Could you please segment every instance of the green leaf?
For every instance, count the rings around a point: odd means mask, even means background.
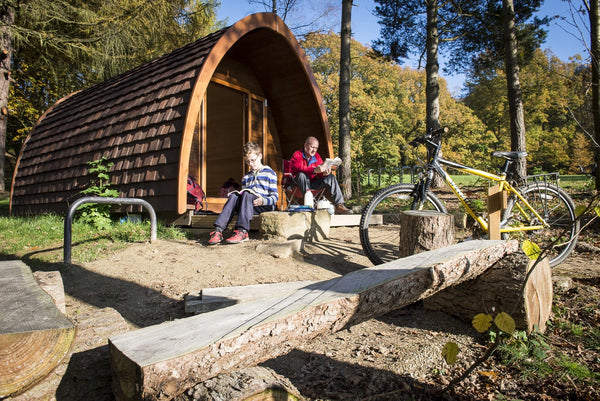
[[[478,332],[483,333],[487,331],[491,326],[493,320],[491,315],[482,313],[479,313],[473,318],[472,323],[473,326]]]
[[[578,217],[584,213],[587,209],[587,207],[583,205],[580,205],[575,208],[575,216]]]
[[[457,359],[457,355],[459,351],[459,348],[457,344],[453,342],[449,342],[444,345],[442,352],[442,354],[447,364],[451,365],[455,363]]]
[[[594,209],[595,212],[598,217],[600,217],[600,206],[596,206]]]
[[[525,240],[524,242],[523,240],[522,248],[525,253],[531,260],[535,260],[540,256],[541,252],[541,250],[539,246],[535,243],[529,240]]]
[[[506,312],[502,312],[498,314],[494,320],[494,322],[498,328],[502,331],[506,333],[511,334],[514,332],[515,328],[515,322],[513,318],[508,314]]]

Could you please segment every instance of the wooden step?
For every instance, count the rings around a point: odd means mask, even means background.
[[[334,215],[331,216],[331,222],[330,227],[354,226],[358,227],[362,216],[358,214],[346,215]],[[211,229],[213,228],[217,215],[192,215],[190,224],[192,228]],[[258,230],[260,226],[260,215],[252,217],[250,230]],[[383,215],[373,215],[371,218],[371,224],[383,224]],[[231,228],[235,222],[231,222],[230,227]]]

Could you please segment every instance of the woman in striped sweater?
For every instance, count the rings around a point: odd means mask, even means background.
[[[223,230],[228,226],[237,211],[238,215],[233,235],[224,242],[231,244],[240,243],[248,240],[248,232],[252,216],[267,211],[274,211],[279,198],[277,183],[277,175],[270,167],[262,164],[262,156],[260,146],[252,141],[244,145],[243,152],[245,162],[249,165],[250,170],[242,179],[242,189],[230,193],[222,211],[214,222],[215,229],[210,234],[209,245],[216,245],[223,241]]]

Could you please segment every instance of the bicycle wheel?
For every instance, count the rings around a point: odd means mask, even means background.
[[[365,253],[374,265],[381,264],[393,260],[398,259],[400,226],[399,220],[401,211],[411,210],[414,198],[413,193],[414,185],[406,184],[396,184],[381,190],[372,198],[365,208],[362,214],[359,228],[361,244]],[[447,211],[439,199],[433,193],[428,192],[422,210]],[[381,215],[382,223],[376,221],[380,217],[376,215]]]
[[[563,262],[571,253],[575,246],[579,229],[579,221],[576,220],[574,203],[568,194],[555,185],[544,183],[533,183],[518,189],[520,193],[547,223],[549,227],[533,231],[520,231],[512,233],[504,237],[517,239],[521,241],[528,239],[537,244],[542,250],[550,246],[554,241],[558,240],[549,251],[548,257],[550,266],[553,267]],[[515,227],[541,224],[527,209],[525,214],[516,207],[517,203],[523,208],[522,202],[518,202],[517,196],[512,195],[509,200],[502,224],[503,227]],[[561,234],[562,238],[558,239]]]

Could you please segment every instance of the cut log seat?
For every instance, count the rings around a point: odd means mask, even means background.
[[[75,326],[59,310],[50,296],[42,290],[35,280],[29,267],[20,261],[0,261],[0,287],[2,291],[0,299],[0,398],[17,394],[34,385],[52,371],[67,354],[75,337]]]
[[[109,339],[109,345],[113,375],[113,390],[118,400],[138,400],[169,399],[195,384],[216,376],[221,373],[255,365],[260,362],[285,353],[290,347],[297,346],[321,334],[339,330],[349,325],[381,315],[427,297],[449,286],[475,278],[501,258],[518,251],[517,241],[468,241],[445,248],[422,253],[380,265],[356,271],[341,277],[311,284],[283,297],[271,297],[237,304],[226,308],[179,320],[145,328]]]

